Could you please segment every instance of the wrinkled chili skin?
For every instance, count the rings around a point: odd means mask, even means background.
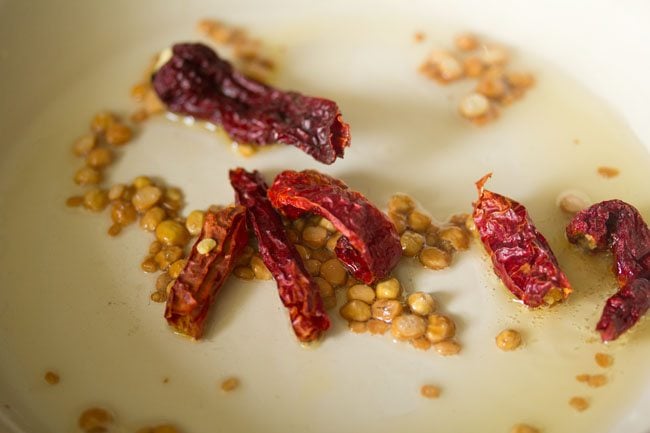
[[[564,300],[571,293],[571,287],[567,278],[560,268],[556,258],[546,240],[537,230],[523,205],[509,198],[482,188],[492,174],[488,174],[475,183],[480,197],[474,204],[473,218],[482,242],[491,258],[495,273],[512,293],[529,307],[536,307],[549,302],[544,298],[555,293]]]
[[[275,211],[267,197],[267,186],[257,171],[251,173],[239,168],[230,172],[230,182],[235,190],[236,200],[247,209],[248,226],[254,233],[258,241],[258,248],[263,261],[275,279],[282,302],[289,310],[290,319],[297,338],[303,342],[316,341],[330,326],[330,321],[323,305],[318,286],[310,276],[304,267],[301,257],[295,247],[289,240],[279,214]]]
[[[241,206],[231,206],[216,213],[210,212],[206,213],[204,224],[200,235],[192,248],[185,266],[174,283],[168,296],[165,312],[165,317],[170,325],[178,332],[195,339],[200,339],[203,332],[205,320],[215,297],[231,272],[239,256],[248,242],[248,233],[246,229],[246,215],[245,208]],[[217,244],[215,248],[206,254],[202,254],[197,251],[197,245],[201,240],[211,238],[215,240]]]
[[[636,323],[650,309],[650,230],[637,209],[621,200],[608,200],[594,205],[576,214],[566,229],[567,239],[573,243],[580,243],[593,251],[602,251],[611,250],[614,259],[613,270],[619,284],[619,291],[608,299],[596,328],[600,332],[602,341],[613,341]]]
[[[361,194],[349,189],[346,184],[339,180],[313,170],[307,170],[299,172],[288,170],[279,174],[269,190],[269,198],[274,206],[289,218],[296,218],[307,212],[319,215],[329,220],[342,234],[337,243],[335,253],[355,278],[369,285],[388,276],[401,257],[402,251],[398,235],[391,221]]]
[[[350,143],[349,125],[343,121],[340,111],[336,103],[327,99],[305,96],[295,92],[279,90],[247,77],[237,71],[226,61],[222,59],[206,45],[185,43],[172,46],[172,57],[154,74],[152,81],[154,89],[170,111],[208,121],[222,126],[228,135],[237,142],[264,145],[275,143],[282,143],[295,146],[306,152],[320,162],[330,164],[344,155],[344,150]]]

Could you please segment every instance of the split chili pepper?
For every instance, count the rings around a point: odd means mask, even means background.
[[[537,307],[544,303],[551,305],[568,297],[572,290],[568,279],[559,267],[557,260],[546,240],[535,227],[524,206],[509,198],[484,189],[484,185],[491,176],[491,172],[476,182],[480,198],[474,203],[473,219],[480,235],[481,240],[492,260],[494,271],[512,293],[529,307]]]
[[[215,52],[205,45],[185,43],[173,45],[171,58],[155,73],[152,79],[154,89],[170,111],[208,121],[222,126],[227,134],[237,142],[265,145],[279,142],[298,147],[320,162],[330,164],[344,155],[344,150],[350,143],[349,125],[344,122],[337,104],[330,100],[306,96],[295,92],[279,90],[247,77],[232,68],[230,63],[220,58]]]
[[[387,276],[400,259],[402,252],[398,234],[390,220],[360,193],[350,190],[346,184],[339,180],[313,170],[307,170],[299,172],[287,170],[279,174],[269,190],[269,198],[274,206],[289,218],[295,219],[307,212],[319,215],[329,220],[342,234],[337,243],[335,253],[355,278],[367,284],[372,283]]]
[[[238,257],[248,242],[248,233],[246,229],[245,210],[243,206],[232,206],[215,213],[207,212],[201,234],[192,248],[185,266],[174,283],[168,296],[165,313],[165,317],[170,325],[178,332],[198,340],[202,336],[205,320],[213,300],[231,272]],[[201,242],[210,239],[214,240],[216,245],[206,253],[201,253],[197,248]]]
[[[584,244],[589,250],[596,251],[612,250],[614,261],[613,269],[619,284],[619,291],[608,299],[596,328],[600,332],[602,341],[613,341],[636,323],[650,309],[650,230],[636,208],[620,200],[611,200],[598,203],[576,214],[566,229],[567,237],[570,242]]]
[[[330,327],[330,321],[324,308],[317,283],[312,279],[304,267],[301,257],[295,247],[289,240],[280,217],[267,198],[267,186],[257,171],[250,173],[241,168],[230,171],[230,181],[235,191],[237,202],[246,207],[249,228],[254,232],[258,242],[259,251],[263,261],[275,279],[282,302],[289,310],[290,319],[295,333],[300,341],[307,342],[315,340]]]

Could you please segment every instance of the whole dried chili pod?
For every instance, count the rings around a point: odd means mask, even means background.
[[[476,182],[479,198],[474,204],[473,219],[483,244],[492,260],[494,271],[512,293],[529,307],[538,307],[544,303],[550,305],[567,298],[572,291],[569,281],[559,266],[556,258],[546,240],[537,230],[523,205],[509,198],[484,189],[484,185],[491,176],[491,172]]]
[[[235,191],[237,202],[246,207],[249,228],[253,231],[258,241],[258,248],[263,261],[275,279],[282,302],[289,311],[290,318],[295,334],[300,341],[307,342],[315,340],[330,327],[330,321],[323,305],[318,286],[312,279],[304,267],[302,260],[296,248],[289,240],[280,217],[267,198],[267,186],[257,171],[251,173],[240,168],[230,171],[230,181]]]
[[[289,218],[297,218],[307,212],[319,215],[329,220],[342,234],[337,243],[335,253],[356,279],[368,284],[372,283],[387,276],[400,259],[402,252],[398,234],[390,220],[360,193],[350,190],[346,184],[339,180],[313,170],[307,170],[299,172],[288,170],[279,174],[269,190],[269,198],[274,206]]]
[[[344,155],[344,150],[350,143],[349,125],[343,121],[340,111],[336,103],[327,99],[305,96],[296,92],[278,90],[237,72],[228,62],[222,59],[210,48],[202,44],[185,43],[173,45],[171,58],[155,73],[152,79],[154,89],[170,111],[208,121],[222,126],[228,135],[237,142],[265,145],[279,142],[298,147],[320,162],[330,164]]]
[[[202,336],[205,320],[213,300],[231,272],[238,257],[248,242],[248,233],[246,229],[245,208],[241,206],[230,206],[216,213],[210,212],[206,213],[202,232],[193,246],[185,266],[174,283],[168,296],[165,311],[165,317],[168,323],[178,332],[198,340]],[[210,239],[215,241],[214,247],[207,252],[202,253],[196,248],[201,242]]]
[[[650,309],[650,230],[637,209],[631,205],[620,200],[611,200],[598,203],[576,214],[565,230],[570,242],[584,244],[589,250],[596,251],[612,250],[614,260],[613,269],[619,284],[619,291],[608,299],[596,328],[600,332],[602,341],[613,341],[636,323]]]

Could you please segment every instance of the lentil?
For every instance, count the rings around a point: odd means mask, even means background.
[[[97,143],[97,137],[93,134],[87,134],[80,137],[74,142],[73,147],[73,153],[78,156],[85,156],[95,147]]]
[[[580,397],[574,396],[576,397],[572,397],[569,401],[569,405],[579,412],[581,412],[585,410],[589,407],[589,403],[587,399]]]
[[[411,311],[416,314],[423,316],[427,316],[434,311],[436,306],[433,298],[430,294],[423,292],[414,292],[407,297],[407,303]]]
[[[604,353],[596,353],[595,356],[595,361],[597,365],[603,368],[605,368],[609,367],[613,364],[614,360],[612,356]]]
[[[102,179],[101,173],[97,170],[91,167],[83,167],[76,172],[73,179],[76,184],[81,185],[92,185],[100,183]]]
[[[350,330],[355,333],[363,333],[367,331],[367,322],[351,321],[348,324]]]
[[[376,295],[378,299],[397,299],[401,292],[401,287],[399,281],[395,278],[391,278],[380,282],[376,285]]]
[[[83,200],[84,202],[83,196],[72,196],[67,199],[66,200],[66,206],[71,207],[77,207],[83,204]]]
[[[474,119],[479,118],[488,114],[490,110],[490,102],[485,96],[479,93],[470,93],[461,100],[459,106],[459,111],[462,116],[468,119]]]
[[[230,377],[226,379],[221,383],[221,389],[226,392],[229,392],[234,390],[240,386],[240,380],[234,377]]]
[[[440,249],[436,247],[425,247],[420,253],[419,259],[422,264],[426,267],[433,270],[440,270],[448,267],[451,263],[452,258],[450,253],[446,251]]]
[[[306,269],[311,276],[317,276],[320,274],[321,266],[321,262],[317,260],[313,259],[309,259],[304,262],[305,266]]]
[[[445,356],[452,356],[457,354],[461,351],[461,346],[456,342],[452,340],[446,340],[433,344],[434,348],[440,355]]]
[[[393,224],[398,234],[400,234],[404,233],[407,228],[405,215],[403,215],[392,212],[388,214],[389,218]]]
[[[440,394],[440,390],[437,386],[431,385],[423,385],[420,390],[421,395],[426,398],[432,399],[436,399],[438,398]]]
[[[173,281],[173,279],[168,273],[164,272],[165,273],[162,273],[157,277],[155,286],[156,290],[160,292],[164,292],[169,284]]]
[[[113,203],[111,211],[111,217],[113,222],[120,225],[125,226],[130,224],[134,222],[137,218],[137,213],[135,209],[131,203],[119,200]]]
[[[151,273],[156,272],[158,269],[158,265],[156,261],[151,257],[147,257],[141,264],[141,268],[144,272]]]
[[[60,381],[60,376],[56,373],[51,371],[47,371],[44,376],[44,378],[47,383],[51,385],[55,385],[59,383]]]
[[[121,198],[124,193],[126,189],[126,185],[125,185],[121,183],[118,183],[113,185],[109,188],[108,195],[109,199],[112,200],[116,200]]]
[[[334,295],[334,290],[331,284],[324,279],[320,277],[315,277],[314,280],[317,283],[319,287],[319,292],[322,298],[331,297],[335,296]]]
[[[104,133],[110,125],[117,121],[116,117],[112,113],[106,112],[101,112],[96,114],[91,121],[91,130],[96,133]]]
[[[412,231],[407,230],[402,234],[400,238],[400,242],[402,247],[403,255],[407,257],[412,257],[417,256],[423,247],[425,241],[424,237],[420,234]]]
[[[334,254],[330,251],[326,249],[319,249],[311,252],[311,258],[318,260],[322,262],[325,262],[334,257]]]
[[[391,322],[393,319],[401,314],[403,310],[403,306],[399,301],[392,299],[378,299],[372,304],[371,309],[372,317],[376,319],[381,320],[385,322]]]
[[[210,238],[203,238],[197,245],[197,250],[200,254],[205,255],[207,254],[214,249],[217,245],[217,243],[214,239]]]
[[[482,61],[489,65],[498,66],[507,63],[509,57],[507,51],[502,47],[494,44],[484,46],[482,51],[481,56]]]
[[[190,212],[186,220],[186,227],[191,236],[198,236],[201,232],[203,225],[205,216],[205,212],[199,210],[195,210]]]
[[[127,143],[131,140],[133,134],[131,129],[127,126],[120,123],[111,123],[107,128],[105,134],[106,140],[109,144],[117,146],[123,145]]]
[[[420,212],[415,210],[408,214],[407,222],[409,227],[413,229],[414,231],[419,232],[424,232],[430,226],[431,222],[431,217]]]
[[[107,431],[109,427],[113,422],[113,416],[105,409],[97,407],[93,407],[83,411],[78,420],[79,427],[86,433],[98,433]]]
[[[112,224],[107,231],[107,234],[112,237],[118,236],[120,234],[122,230],[122,226],[121,225],[116,223],[117,224]]]
[[[406,215],[415,209],[415,203],[412,198],[407,195],[401,194],[396,194],[391,197],[388,204],[388,208],[390,213],[395,213],[399,214]]]
[[[255,255],[251,257],[250,265],[255,275],[255,278],[259,280],[272,280],[272,275],[262,260],[259,256]]]
[[[602,167],[598,167],[597,172],[599,175],[605,178],[612,178],[618,176],[620,172],[617,168],[601,166]]]
[[[95,148],[89,151],[86,157],[86,164],[91,167],[96,168],[102,168],[112,163],[113,157],[112,153],[109,149],[101,147],[102,148]]]
[[[324,307],[327,309],[331,309],[337,306],[337,300],[335,296],[327,296],[329,297],[324,297],[322,298]]]
[[[454,39],[454,43],[457,49],[461,51],[471,51],[477,48],[479,43],[477,38],[473,35],[468,33],[464,33],[459,35]]]
[[[335,249],[338,241],[342,235],[342,234],[337,232],[330,236],[326,243],[326,249],[333,252]]]
[[[340,311],[340,315],[344,318],[349,321],[356,321],[365,322],[371,318],[371,310],[369,305],[359,300],[351,300],[341,307]]]
[[[507,83],[516,88],[521,88],[523,89],[528,88],[534,85],[535,80],[532,74],[527,73],[513,72],[506,72],[505,76]]]
[[[324,246],[328,235],[327,230],[322,227],[318,226],[307,226],[302,233],[302,239],[305,244],[310,247],[314,249],[320,248]]]
[[[140,189],[146,186],[149,186],[153,184],[152,180],[149,177],[145,176],[139,176],[134,179],[133,184],[133,185],[136,189]]]
[[[507,329],[500,332],[495,338],[496,344],[498,348],[504,351],[511,351],[517,349],[520,345],[522,340],[520,333],[515,330]]]
[[[288,230],[287,231],[287,236],[290,242],[296,244],[300,241],[300,235],[296,230],[290,229]]]
[[[368,330],[371,334],[383,334],[389,329],[389,325],[385,322],[384,321],[373,318],[367,322],[367,326]]]
[[[106,191],[102,190],[98,188],[93,188],[84,193],[84,207],[94,212],[98,212],[104,209],[108,204],[108,199]]]
[[[162,250],[157,253],[154,257],[155,262],[158,264],[159,268],[165,270],[174,262],[178,260],[183,257],[183,249],[177,246],[165,246]]]
[[[428,315],[428,322],[425,336],[433,343],[439,343],[452,338],[455,334],[456,329],[454,321],[447,316],[435,314]]]
[[[411,345],[418,350],[429,350],[433,344],[425,337],[422,337],[422,336],[417,338],[410,340]]]
[[[474,78],[479,77],[483,73],[484,69],[484,64],[482,60],[478,57],[474,56],[469,56],[463,60],[463,65],[464,75],[467,77]]]
[[[158,226],[166,217],[166,211],[160,207],[154,206],[146,211],[140,220],[140,227],[145,230],[153,232]]]
[[[168,269],[168,273],[170,277],[174,279],[178,278],[178,277],[188,261],[185,259],[179,259],[171,264]]]
[[[167,219],[158,224],[155,231],[157,239],[166,245],[184,246],[189,240],[189,234],[183,225],[176,221]]]
[[[154,302],[158,303],[162,303],[166,302],[167,298],[167,292],[163,291],[155,291],[150,295],[150,299]]]
[[[336,231],[336,229],[332,223],[327,219],[322,217],[318,225],[321,227],[325,228],[329,233],[332,233]]]
[[[594,375],[590,375],[587,382],[588,386],[595,388],[601,387],[607,384],[608,381],[606,376],[602,374],[598,374]]]
[[[512,427],[510,433],[539,433],[539,430],[526,424],[517,424]]]
[[[320,275],[332,285],[337,286],[344,284],[347,278],[347,272],[343,266],[337,258],[333,258],[324,262],[320,267]]]
[[[234,269],[233,274],[237,277],[244,280],[252,280],[255,278],[255,274],[251,268],[242,266],[239,266]]]
[[[476,88],[476,92],[483,95],[488,98],[493,99],[499,99],[506,95],[507,89],[507,85],[501,72],[497,70],[492,70],[482,76],[479,81]]]
[[[423,318],[419,316],[411,314],[406,314],[395,317],[392,322],[391,331],[393,336],[400,340],[408,340],[420,337],[424,335],[427,327]]]
[[[369,286],[362,284],[358,284],[352,286],[348,288],[347,292],[347,296],[348,300],[359,300],[364,302],[370,305],[374,302],[375,298],[375,291]]]
[[[582,210],[588,208],[589,204],[586,200],[574,194],[564,194],[560,199],[558,204],[561,210],[566,213],[570,214],[574,214]]]
[[[303,260],[304,261],[308,260],[310,257],[310,253],[308,249],[301,245],[295,245],[296,248],[299,254]]]
[[[161,189],[155,186],[151,185],[147,185],[137,190],[131,200],[133,205],[137,210],[138,212],[142,213],[144,212],[156,204],[160,199],[162,195]]]

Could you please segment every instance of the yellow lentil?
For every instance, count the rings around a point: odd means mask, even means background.
[[[84,202],[83,196],[72,196],[67,199],[66,200],[66,206],[71,207],[77,207],[83,204],[83,200]]]
[[[391,212],[388,216],[390,220],[393,224],[397,233],[401,235],[407,229],[406,220],[405,216],[403,215]]]
[[[233,272],[235,276],[241,279],[246,280],[252,280],[256,277],[253,271],[250,267],[239,266],[235,268]]]
[[[120,224],[114,223],[116,224],[112,224],[107,231],[107,234],[112,237],[118,236],[121,232],[122,231],[122,227]]]
[[[434,311],[436,306],[435,301],[431,295],[427,293],[423,292],[415,292],[410,294],[407,298],[407,303],[411,311],[416,314],[423,316],[427,316]]]
[[[394,337],[400,340],[408,340],[420,337],[424,335],[427,328],[427,326],[424,319],[417,315],[409,314],[405,314],[396,317],[393,319],[391,327],[391,332]]]
[[[167,298],[167,293],[164,291],[156,291],[152,293],[151,292],[150,298],[153,302],[160,303],[166,302]],[[171,282],[170,285],[172,284]]]
[[[452,340],[446,340],[438,343],[434,343],[434,348],[440,355],[445,356],[452,356],[457,354],[461,351],[461,346],[456,342]]]
[[[166,270],[172,263],[178,260],[183,257],[183,249],[178,246],[164,246],[154,257],[154,259],[158,265],[160,269]]]
[[[311,252],[310,256],[314,259],[318,260],[322,262],[325,262],[334,257],[334,254],[330,251],[326,249],[319,249]]]
[[[372,317],[376,319],[381,320],[385,322],[391,322],[393,319],[401,314],[403,310],[403,306],[399,301],[392,299],[378,299],[372,304],[371,309]]]
[[[507,329],[502,331],[496,336],[495,340],[497,347],[504,351],[511,351],[517,349],[520,345],[522,341],[520,333],[517,330]]]
[[[310,257],[310,251],[306,248],[304,246],[297,244],[299,245],[295,245],[296,249],[303,260],[304,261],[308,260]]]
[[[447,316],[436,314],[431,314],[428,318],[426,333],[426,337],[433,343],[438,343],[453,337],[455,334],[456,329],[454,321]]]
[[[463,65],[464,75],[471,78],[475,78],[480,76],[484,70],[484,63],[479,57],[475,56],[469,56],[463,60]]]
[[[611,367],[609,366],[613,365],[614,360],[612,356],[604,353],[596,353],[595,356],[595,360],[597,365],[604,368]]]
[[[426,398],[433,399],[437,399],[440,395],[440,390],[437,386],[426,384],[428,385],[423,385],[420,390],[421,395]]]
[[[174,279],[178,278],[187,263],[187,259],[179,259],[171,264],[168,269],[168,273],[170,277]]]
[[[111,150],[103,147],[95,148],[89,151],[86,157],[86,164],[91,167],[96,168],[101,168],[106,166],[110,164],[113,160],[113,156]]]
[[[464,52],[475,50],[478,46],[478,40],[473,34],[464,33],[459,35],[454,39],[454,43],[457,49],[461,51],[466,51]]]
[[[157,239],[166,245],[184,246],[189,240],[189,234],[183,225],[176,221],[170,219],[162,221],[155,229]]]
[[[417,338],[410,340],[411,345],[418,350],[429,350],[433,344],[425,337],[422,336]]]
[[[112,113],[106,112],[100,112],[95,115],[91,121],[90,127],[93,132],[98,133],[104,133],[108,127],[117,121],[117,119]]]
[[[414,210],[409,213],[407,220],[408,226],[417,232],[424,232],[428,228],[431,223],[431,217],[421,212]]]
[[[332,223],[327,219],[322,217],[318,225],[323,228],[324,228],[330,233],[332,233],[336,231],[336,229]]]
[[[137,213],[135,209],[131,203],[119,200],[114,201],[111,209],[111,217],[113,222],[120,225],[125,226],[130,224],[134,222],[137,218]]]
[[[153,232],[158,226],[167,216],[165,210],[158,206],[154,206],[146,211],[140,220],[140,227],[145,230]]]
[[[141,268],[144,272],[151,273],[156,272],[158,269],[158,265],[156,261],[151,257],[147,257],[141,264]]]
[[[322,227],[318,226],[307,226],[302,233],[302,240],[304,244],[314,249],[320,248],[324,246],[327,239],[328,234],[326,229]]]
[[[49,384],[51,385],[55,385],[59,383],[60,381],[60,376],[56,373],[52,371],[47,371],[44,376],[45,381]]]
[[[201,232],[203,225],[205,216],[205,212],[199,210],[195,210],[190,212],[186,220],[186,227],[191,236],[198,236]]]
[[[112,200],[116,200],[121,198],[124,193],[126,189],[126,185],[125,185],[121,183],[118,183],[113,185],[109,188],[108,195],[109,199]]]
[[[143,213],[144,212],[156,204],[160,199],[162,195],[161,189],[152,185],[148,185],[137,189],[131,200],[133,205],[139,213]]]
[[[152,180],[149,177],[145,176],[137,176],[133,181],[133,185],[136,189],[140,189],[144,187],[149,186],[153,184]]]
[[[108,126],[105,132],[106,141],[110,144],[118,146],[123,145],[127,143],[131,140],[133,134],[131,129],[127,126],[120,123],[113,123]]]
[[[391,278],[380,282],[376,285],[376,295],[378,299],[397,299],[401,292],[401,287],[399,281],[395,278]]]
[[[85,208],[95,212],[98,212],[102,210],[107,206],[109,201],[106,191],[98,188],[93,188],[84,193],[84,204],[83,202]]]
[[[358,300],[351,300],[341,307],[340,311],[340,315],[345,319],[349,321],[354,321],[365,322],[371,318],[371,311],[370,306],[362,301]]]
[[[601,387],[607,384],[608,381],[606,376],[602,374],[597,374],[595,375],[590,375],[588,379],[587,384],[589,387],[596,388]]]
[[[314,280],[317,283],[319,287],[319,292],[322,298],[330,297],[334,296],[334,290],[331,284],[324,279],[320,277],[315,277]]]
[[[426,267],[433,270],[440,270],[448,267],[451,263],[452,258],[450,253],[439,248],[435,247],[425,247],[420,253],[419,259],[422,264]]]
[[[388,330],[390,325],[382,320],[381,320],[373,318],[367,322],[367,326],[368,330],[371,334],[383,334]]]
[[[102,177],[101,172],[91,167],[85,166],[78,170],[75,174],[73,179],[76,184],[81,185],[92,185],[100,183],[102,181]]]
[[[368,330],[366,322],[354,321],[348,321],[348,326],[351,331],[355,333],[363,333],[367,331]]]
[[[362,284],[358,284],[352,286],[348,288],[347,293],[347,297],[350,301],[355,299],[360,300],[370,305],[374,302],[375,298],[375,292],[370,286]]]
[[[517,424],[512,427],[510,433],[539,433],[539,430],[533,427],[526,424]]]
[[[413,257],[419,254],[424,245],[425,240],[421,234],[408,230],[401,235],[400,239],[403,255],[407,257]]]
[[[569,401],[569,405],[579,412],[581,412],[585,410],[589,407],[589,403],[588,400],[583,397],[573,396]]]
[[[441,229],[438,233],[439,238],[444,241],[450,244],[455,250],[459,251],[463,251],[468,249],[469,245],[469,236],[467,232],[463,229],[457,226],[449,226]]]
[[[306,269],[308,273],[312,276],[317,276],[320,274],[321,266],[321,262],[315,259],[309,259],[304,262],[304,264]]]
[[[155,240],[150,244],[149,249],[149,254],[155,255],[156,254],[162,250],[162,243],[156,240]]]
[[[238,378],[234,377],[230,377],[221,382],[221,389],[226,392],[230,392],[234,390],[240,386],[240,382]]]
[[[85,156],[95,147],[97,143],[97,137],[93,134],[87,134],[80,137],[74,142],[73,147],[73,151],[75,155],[80,156]]]
[[[109,426],[113,423],[113,416],[105,409],[97,407],[93,407],[83,411],[78,420],[78,424],[81,429],[82,430],[87,433],[99,433],[108,431]]]
[[[259,280],[272,280],[272,275],[264,263],[261,257],[255,255],[251,257],[250,265],[255,275],[255,278]]]
[[[342,235],[340,232],[336,232],[330,236],[326,243],[326,249],[333,252],[335,249],[338,241]]]
[[[157,277],[155,286],[156,290],[160,292],[164,292],[167,288],[167,287],[173,279],[172,278],[168,273],[164,272]]]
[[[320,266],[320,276],[327,280],[331,285],[338,286],[344,284],[347,278],[347,272],[343,266],[337,258],[333,258],[326,261]]]
[[[329,310],[330,309],[335,308],[337,305],[337,300],[335,296],[330,296],[326,297],[322,297],[324,308]]]

